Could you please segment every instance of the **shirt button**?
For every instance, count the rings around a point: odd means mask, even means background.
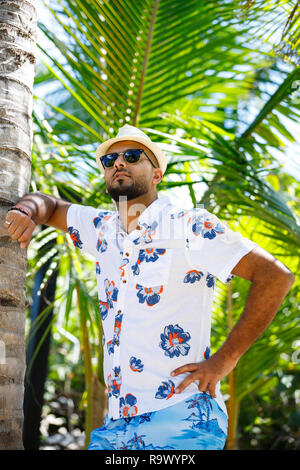
[[[125,254],[126,256],[130,256],[130,253],[126,252]]]
[[[118,310],[117,312],[119,315],[122,311],[123,310]]]
[[[126,279],[123,279],[122,282],[125,283],[127,282]]]

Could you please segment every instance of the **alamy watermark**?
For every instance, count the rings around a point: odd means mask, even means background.
[[[0,340],[0,365],[2,365],[6,364],[6,350],[4,341]]]
[[[118,206],[118,212],[121,225],[109,223],[110,215],[108,214],[105,224],[105,218],[99,212],[99,222],[97,226],[97,216],[94,220],[95,227],[100,229],[100,235],[108,239],[117,239],[124,228],[129,233],[135,230],[140,231],[142,228],[150,238],[154,237],[161,240],[185,240],[188,236],[190,229],[190,225],[186,223],[181,223],[180,220],[186,216],[192,221],[199,217],[203,217],[203,224],[207,224],[205,228],[209,229],[209,219],[211,219],[211,227],[213,224],[213,219],[217,220],[216,216],[205,211],[204,204],[197,204],[194,208],[182,210],[178,207],[178,211],[174,210],[169,211],[167,206],[160,211],[158,211],[156,206],[151,204],[147,206],[141,203],[135,203],[131,205],[126,195],[119,197]],[[204,210],[201,213],[200,209]]]

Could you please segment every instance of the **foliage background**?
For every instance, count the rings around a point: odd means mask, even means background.
[[[169,158],[168,169],[158,189],[188,207],[201,203],[233,228],[256,242],[286,264],[296,276],[296,281],[272,324],[240,361],[235,371],[234,389],[229,390],[228,380],[223,380],[222,389],[226,399],[232,396],[237,424],[233,434],[240,449],[296,449],[300,447],[299,378],[299,253],[300,237],[299,214],[299,139],[297,135],[300,108],[299,83],[299,2],[283,1],[278,2],[194,1],[154,1],[54,0],[45,2],[39,13],[38,61],[34,92],[34,135],[31,191],[41,191],[81,204],[113,208],[95,162],[95,149],[100,142],[113,135],[126,122],[142,128],[156,141],[161,143]],[[76,252],[67,235],[50,228],[38,227],[28,253],[29,263],[27,282],[29,335],[35,272],[49,260],[50,264],[40,288],[41,296],[52,274],[58,272],[55,300],[40,316],[36,324],[40,325],[54,307],[54,315],[49,327],[52,334],[44,413],[44,440],[59,430],[85,429],[87,441],[93,418],[93,377],[103,384],[101,330],[93,260]],[[247,281],[235,277],[228,288],[217,281],[213,313],[213,351],[221,345],[229,331],[228,315],[234,323],[242,312],[249,288]],[[57,396],[71,397],[73,405],[58,424],[48,419]]]

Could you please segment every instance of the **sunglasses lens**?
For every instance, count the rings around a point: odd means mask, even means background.
[[[136,163],[139,159],[142,152],[141,150],[137,149],[130,149],[125,152],[124,155],[125,158],[128,163]]]
[[[101,157],[101,161],[104,167],[107,168],[111,167],[113,166],[115,162],[118,157],[118,154],[116,153],[110,153],[112,154],[103,155],[105,156]]]
[[[144,150],[136,149],[129,149],[124,153],[124,157],[128,163],[135,163],[139,161],[141,154]],[[114,166],[114,164],[118,157],[118,153],[110,153],[112,154],[107,154],[101,157],[100,159],[105,169],[106,168],[110,168]]]

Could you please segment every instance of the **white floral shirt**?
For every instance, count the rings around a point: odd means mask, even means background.
[[[229,228],[214,215],[203,208],[185,210],[172,204],[167,196],[157,199],[142,212],[137,221],[141,228],[128,234],[123,230],[118,211],[110,211],[74,204],[70,206],[67,215],[68,230],[75,246],[95,257],[99,307],[103,327],[104,375],[109,397],[108,416],[114,419],[125,418],[161,409],[186,399],[198,391],[198,382],[194,382],[178,395],[173,392],[189,373],[181,374],[174,378],[170,375],[173,370],[182,365],[206,360],[211,354],[211,314],[216,277],[224,284],[233,278],[231,271],[242,257],[255,247],[256,243]],[[216,399],[220,407],[227,413],[218,382],[216,389]]]

